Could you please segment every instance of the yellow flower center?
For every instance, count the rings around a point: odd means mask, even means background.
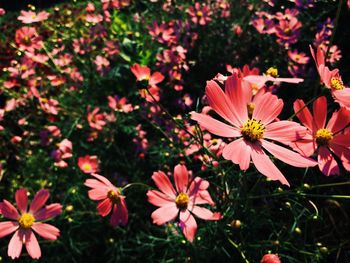
[[[320,146],[324,145],[328,145],[328,144],[333,138],[333,133],[328,129],[322,128],[317,131],[315,135],[316,139],[316,143]]]
[[[342,80],[340,78],[336,78],[332,77],[330,83],[331,81],[331,87],[336,90],[342,90],[344,89],[344,85]]]
[[[92,167],[90,163],[84,163],[82,167],[84,169],[82,170],[88,171],[92,169]]]
[[[290,28],[286,28],[284,31],[284,33],[288,35],[292,33],[292,30]]]
[[[27,229],[32,228],[30,227],[34,224],[35,220],[34,216],[28,213],[23,213],[25,214],[22,214],[18,221],[19,222],[19,226],[22,228]]]
[[[176,198],[175,200],[177,208],[181,210],[183,210],[187,209],[188,204],[189,200],[189,196],[185,193],[180,193]]]
[[[252,103],[248,103],[247,105],[248,115],[251,117],[253,113],[255,106],[255,104],[251,102]]]
[[[269,75],[273,77],[277,77],[278,75],[278,69],[274,67],[270,67],[266,72],[267,75]]]
[[[262,123],[261,122],[254,119],[250,119],[244,123],[241,129],[241,133],[244,139],[248,140],[252,142],[256,142],[258,140],[263,138],[264,133],[266,129]]]
[[[120,194],[113,190],[109,190],[107,194],[107,196],[113,204],[116,204],[120,202]]]
[[[197,14],[198,17],[202,17],[203,16],[203,12],[202,11],[198,11]]]

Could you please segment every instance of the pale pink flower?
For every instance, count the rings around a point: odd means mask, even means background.
[[[346,170],[350,171],[350,130],[344,134],[344,130],[350,123],[350,111],[343,108],[333,114],[327,125],[326,126],[327,112],[327,102],[326,97],[322,96],[313,102],[313,116],[302,100],[296,100],[294,103],[294,110],[297,116],[302,123],[308,130],[307,136],[291,144],[291,147],[295,150],[306,156],[312,156],[317,150],[318,156],[318,165],[323,174],[328,175],[339,175],[339,168],[337,162],[333,156],[335,154],[342,162]]]
[[[21,21],[25,24],[29,24],[42,21],[47,20],[50,14],[44,11],[40,12],[37,15],[35,12],[31,11],[26,11],[22,10],[21,13],[21,14],[17,19]]]
[[[99,202],[97,209],[100,215],[104,217],[106,216],[113,210],[110,222],[112,226],[122,225],[126,225],[128,221],[128,212],[125,200],[125,196],[122,196],[121,189],[116,187],[106,178],[100,175],[96,174],[90,174],[97,179],[87,179],[84,184],[91,188],[88,193],[90,199],[94,200]]]
[[[56,203],[44,206],[49,197],[49,193],[48,190],[43,189],[37,192],[28,210],[27,190],[23,188],[16,191],[15,197],[18,210],[9,202],[5,198],[1,204],[0,202],[1,212],[4,217],[14,221],[10,221],[0,222],[0,238],[15,232],[10,241],[8,247],[8,254],[12,259],[19,258],[22,250],[22,246],[25,245],[29,256],[35,259],[39,259],[41,256],[41,250],[34,232],[36,233],[45,239],[52,240],[56,240],[59,235],[59,229],[51,225],[39,221],[45,221],[62,213],[62,207],[60,204]]]
[[[235,73],[227,79],[225,83],[225,93],[215,81],[207,81],[206,94],[209,104],[213,110],[223,118],[228,124],[217,120],[207,115],[194,112],[191,113],[191,118],[196,121],[204,128],[210,132],[221,137],[238,138],[224,147],[223,152],[223,157],[228,160],[240,165],[240,170],[248,170],[251,158],[258,171],[272,180],[279,180],[282,184],[290,185],[286,179],[265,153],[263,148],[282,161],[293,166],[300,167],[305,167],[314,166],[318,163],[311,159],[301,156],[297,153],[270,141],[271,140],[279,142],[284,144],[301,138],[306,135],[306,129],[295,122],[287,121],[274,121],[281,112],[283,107],[283,101],[270,93],[266,93],[258,97],[255,102],[250,114],[247,104],[249,95],[246,91],[250,89],[242,88],[241,81]]]
[[[91,112],[90,110],[88,113],[87,118],[89,125],[92,129],[97,129],[95,130],[101,131],[106,124],[105,115],[104,113],[99,113],[100,108],[98,107],[97,107]]]
[[[117,96],[108,96],[108,104],[110,108],[116,111],[118,111],[126,113],[132,112],[134,110],[132,104],[127,103],[127,101],[126,97],[120,98]]]
[[[154,190],[147,191],[148,201],[159,208],[154,211],[151,216],[154,224],[161,225],[173,220],[179,215],[180,219],[180,226],[186,239],[192,242],[194,239],[197,229],[197,224],[193,216],[194,215],[205,220],[217,220],[221,219],[221,213],[214,213],[203,207],[197,206],[200,204],[209,204],[213,207],[214,203],[207,189],[209,186],[209,182],[200,178],[201,177],[190,178],[189,173],[185,165],[179,165],[181,164],[175,166],[173,175],[175,184],[175,190],[167,175],[166,176],[162,171],[154,172],[152,178],[160,191]]]
[[[194,6],[190,6],[187,11],[190,16],[191,16],[191,20],[194,24],[205,25],[211,21],[212,20],[210,17],[212,13],[209,6],[207,5],[202,5],[198,2],[196,2]]]

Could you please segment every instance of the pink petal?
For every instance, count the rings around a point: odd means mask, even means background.
[[[123,226],[127,224],[128,220],[128,212],[124,198],[119,205],[114,205],[113,210],[112,216],[111,217],[110,222],[112,226],[123,225]]]
[[[230,143],[224,147],[223,152],[223,157],[228,160],[230,160],[234,163],[239,165],[241,170],[246,170],[249,168],[252,150],[250,144],[246,142],[243,138],[240,138]]]
[[[326,120],[327,116],[327,101],[326,97],[322,96],[320,97],[314,101],[313,105],[313,109],[314,119],[316,127],[317,130],[325,127]]]
[[[283,107],[283,101],[270,93],[265,93],[260,99],[256,101],[255,106],[253,113],[252,118],[262,122],[265,126],[271,122],[278,117],[278,116],[281,112]]]
[[[278,180],[283,184],[290,186],[288,182],[281,172],[278,169],[273,163],[268,156],[264,153],[262,149],[257,146],[253,145],[254,147],[252,153],[252,160],[257,170],[264,175],[272,180]]]
[[[88,191],[88,195],[91,200],[101,200],[107,198],[108,189],[105,186],[103,189],[99,188],[93,189]]]
[[[10,219],[17,220],[19,218],[19,214],[17,210],[11,203],[4,199],[2,203],[1,211],[3,216]]]
[[[340,105],[345,107],[350,110],[350,88],[345,88],[342,90],[337,90],[333,91],[333,93],[336,103],[337,101]]]
[[[30,257],[34,259],[39,259],[41,256],[41,250],[38,242],[35,235],[34,235],[33,231],[28,230],[25,234],[25,239],[26,249]]]
[[[238,129],[228,125],[211,117],[207,115],[194,112],[191,112],[191,119],[197,121],[201,127],[216,135],[223,137],[229,137],[227,138],[237,137],[241,136],[240,132]]]
[[[107,189],[111,186],[104,183],[95,179],[87,179],[84,183],[84,185],[89,186],[87,187],[94,188]]]
[[[110,199],[106,198],[106,199],[102,201],[98,204],[97,209],[100,215],[104,217],[108,215],[111,212],[112,208],[112,201],[111,203]]]
[[[45,239],[50,240],[56,240],[60,233],[59,229],[49,224],[43,223],[35,223],[32,225],[32,229],[38,234]]]
[[[49,191],[45,189],[42,189],[38,191],[34,197],[30,206],[29,212],[34,213],[44,206],[49,197]]]
[[[161,225],[165,223],[173,220],[177,217],[179,210],[176,206],[174,202],[173,204],[164,206],[157,209],[152,213],[151,218],[153,219],[153,223],[159,225]]]
[[[262,146],[273,155],[278,159],[286,163],[296,167],[310,167],[317,165],[316,161],[310,158],[301,156],[301,155],[295,152],[288,149],[267,141],[266,140],[262,140]]]
[[[235,127],[239,127],[243,124],[240,120],[240,118],[231,110],[235,107],[230,102],[226,95],[223,91],[218,85],[215,81],[208,81],[207,84],[206,89],[206,93],[209,105],[212,107],[215,112],[216,112],[223,118],[227,121],[234,125]]]
[[[300,153],[301,155],[310,157],[315,151],[317,147],[317,145],[314,139],[312,138],[310,139],[304,139],[294,142],[288,145],[291,147],[296,151]]]
[[[54,203],[49,205],[48,205],[34,213],[34,215],[35,219],[39,221],[43,220],[47,220],[57,216],[61,214],[62,212],[62,205],[58,203]]]
[[[163,193],[155,190],[149,190],[147,193],[148,198],[148,202],[149,202],[154,205],[159,207],[169,205],[172,203],[176,202]]]
[[[342,108],[338,111],[333,113],[331,119],[329,120],[327,125],[326,128],[331,130],[334,133],[336,133],[344,129],[350,122],[350,111],[345,108]]]
[[[349,148],[350,146],[350,133],[346,133],[348,134],[338,134],[331,140],[330,145],[335,144]]]
[[[26,212],[27,210],[28,199],[27,196],[27,190],[23,188],[22,188],[16,191],[15,197],[18,210],[22,213]]]
[[[339,175],[339,168],[337,163],[330,152],[326,147],[322,146],[323,147],[319,147],[318,154],[318,158],[319,168],[322,172],[324,174],[327,176],[334,175]]]
[[[331,142],[330,148],[341,160],[345,169],[348,170],[350,169],[350,150],[348,147],[344,147],[344,146],[332,143]]]
[[[238,118],[239,121],[242,125],[247,119],[248,113],[247,108],[247,104],[251,101],[247,101],[248,95],[245,93],[241,84],[241,79],[238,78],[237,74],[233,74],[232,76],[229,76],[225,82],[225,92],[231,104],[236,106],[230,109],[234,111],[234,115]],[[247,91],[252,90],[245,87],[244,87]]]
[[[183,192],[184,194],[187,190],[189,178],[187,169],[185,165],[183,165],[179,164],[175,166],[174,171],[174,179],[177,192],[179,193]]]
[[[274,78],[273,81],[279,82],[283,82],[296,84],[300,83],[304,81],[304,79],[300,78]]]
[[[152,86],[157,84],[163,81],[164,79],[163,73],[162,75],[160,72],[154,72],[151,77],[149,81],[149,85]]]
[[[22,231],[18,230],[17,230],[12,237],[9,243],[8,248],[8,256],[12,258],[12,259],[19,258],[19,257],[21,253],[23,244],[22,239],[23,241],[23,235]]]
[[[193,242],[197,229],[197,224],[194,218],[189,212],[187,209],[185,212],[180,212],[180,226],[182,230],[184,235],[188,241]]]
[[[90,174],[99,180],[107,186],[113,186],[113,185],[106,177],[96,174],[92,173],[94,174]]]
[[[284,143],[299,140],[305,136],[307,131],[306,128],[295,122],[289,121],[278,121],[271,123],[266,126],[266,130],[264,134],[264,138],[274,139],[272,140],[280,141]]]
[[[172,185],[167,175],[165,175],[162,171],[158,171],[153,173],[152,178],[155,183],[160,190],[171,198],[174,199],[176,198],[176,194],[175,190]]]
[[[207,209],[202,207],[196,206],[195,205],[191,211],[191,212],[198,217],[205,220],[217,220],[221,219],[221,217],[220,213],[214,213]]]
[[[311,131],[313,131],[314,130],[313,125],[313,117],[309,110],[303,101],[299,99],[295,101],[293,105],[294,109],[294,113],[295,111],[296,115],[303,125],[309,129]]]
[[[19,226],[17,222],[7,221],[5,222],[0,222],[0,238],[1,238],[10,234],[14,232],[18,229]]]

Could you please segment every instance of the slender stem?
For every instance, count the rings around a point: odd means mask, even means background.
[[[144,187],[148,189],[151,188],[149,185],[143,183],[139,183],[135,182],[137,183],[130,183],[128,184],[123,187],[122,186],[122,191],[123,191],[131,187],[136,186],[140,186]]]
[[[313,98],[307,102],[303,107],[296,112],[290,117],[289,116],[288,120],[292,120],[297,114],[304,110],[304,108],[305,108],[315,100],[317,99],[315,98]]]
[[[234,241],[229,238],[228,239],[228,240],[237,250],[240,254],[242,258],[245,262],[245,263],[249,263],[249,262],[245,255],[240,248],[239,245],[237,245]]]
[[[327,59],[330,51],[330,47],[332,46],[334,39],[335,35],[338,25],[341,12],[342,7],[344,0],[340,0],[338,5],[337,10],[336,16],[334,24],[334,28],[332,32],[331,38],[329,44],[327,48],[326,57],[325,55],[327,61]]]
[[[323,184],[319,185],[311,186],[311,189],[316,188],[329,187],[338,186],[349,185],[350,183],[350,182],[341,182],[339,183]]]

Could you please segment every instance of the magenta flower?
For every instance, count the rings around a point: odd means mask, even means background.
[[[174,171],[175,190],[167,175],[166,176],[162,171],[154,172],[152,176],[154,182],[161,191],[153,190],[147,191],[148,201],[159,208],[153,212],[151,216],[154,224],[161,225],[173,220],[180,214],[180,226],[186,239],[192,242],[197,230],[197,224],[193,216],[194,215],[205,220],[217,220],[221,219],[221,214],[216,212],[216,214],[205,208],[198,206],[200,204],[209,204],[213,206],[214,204],[207,189],[210,185],[207,181],[197,177],[191,180],[189,176],[189,173],[185,165],[179,165],[181,164],[175,166]]]
[[[49,193],[48,190],[43,189],[37,192],[28,210],[27,190],[23,188],[16,191],[15,197],[18,210],[9,202],[5,199],[0,204],[2,216],[14,220],[11,221],[0,222],[0,238],[15,232],[10,241],[8,247],[8,255],[13,259],[18,258],[21,253],[23,244],[25,245],[28,253],[33,259],[37,259],[41,257],[41,250],[34,232],[36,233],[45,239],[52,240],[56,240],[59,235],[59,229],[46,223],[38,222],[50,219],[62,213],[62,207],[60,204],[56,203],[44,206],[49,197]]]
[[[339,168],[337,162],[333,156],[334,153],[342,162],[346,170],[350,171],[350,130],[345,133],[344,130],[350,123],[350,111],[343,108],[333,114],[327,125],[326,126],[327,110],[327,99],[323,96],[317,99],[313,104],[313,116],[301,99],[294,102],[294,110],[297,116],[304,126],[308,129],[308,133],[306,137],[291,144],[291,146],[297,151],[306,156],[312,156],[317,150],[318,154],[318,165],[323,174],[328,175],[339,175]]]
[[[113,210],[110,222],[112,226],[122,225],[126,225],[128,221],[128,212],[125,200],[125,196],[122,195],[120,188],[115,187],[108,179],[100,175],[96,174],[90,174],[97,179],[87,179],[84,184],[92,189],[87,192],[91,200],[99,201],[97,208],[100,215],[104,217],[106,216]]]
[[[306,136],[306,129],[297,123],[289,121],[274,121],[281,112],[283,107],[283,101],[270,93],[265,93],[254,100],[254,105],[247,105],[247,96],[249,96],[241,85],[241,81],[235,73],[227,79],[225,83],[225,93],[215,81],[207,81],[206,94],[209,104],[213,110],[223,118],[228,124],[217,120],[207,115],[194,112],[191,113],[191,118],[196,121],[204,128],[214,134],[219,136],[237,139],[226,145],[223,151],[223,157],[228,160],[240,165],[240,170],[245,170],[249,168],[251,158],[258,171],[272,180],[279,180],[280,182],[289,186],[289,183],[283,175],[264,152],[263,148],[280,160],[293,166],[300,167],[316,166],[317,162],[270,141],[271,140],[286,144]]]

